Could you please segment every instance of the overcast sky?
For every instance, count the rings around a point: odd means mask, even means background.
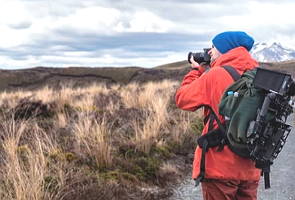
[[[253,1],[235,0],[123,0],[0,0],[0,68],[5,69],[27,68],[38,66],[60,67],[73,66],[90,66],[94,67],[107,66],[131,66],[150,67],[186,59],[189,51],[200,51],[204,48],[211,46],[211,40],[214,35],[227,30],[238,30],[245,31],[254,37],[255,42],[276,41],[287,47],[295,48],[295,1],[291,0]]]

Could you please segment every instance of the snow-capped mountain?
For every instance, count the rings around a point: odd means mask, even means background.
[[[259,43],[255,44],[250,52],[255,59],[261,62],[277,62],[291,60],[295,59],[295,50],[288,48],[283,47],[280,43],[275,42],[271,44],[265,43]]]

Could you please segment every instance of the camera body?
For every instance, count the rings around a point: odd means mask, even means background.
[[[195,61],[200,64],[201,63],[210,64],[211,57],[210,56],[208,53],[210,49],[211,48],[205,48],[204,47],[203,52],[195,52],[197,53],[189,52],[188,55],[188,61],[191,65],[191,61],[190,60],[192,56],[194,60]]]

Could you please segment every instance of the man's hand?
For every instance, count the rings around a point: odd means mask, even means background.
[[[195,61],[192,55],[190,58],[191,66],[192,68],[196,68],[197,67],[201,65]]]
[[[202,72],[203,72],[209,69],[210,67],[210,66],[204,63],[200,63],[200,64],[196,62],[193,58],[193,55],[190,59],[191,64],[191,68],[194,69],[196,69]]]

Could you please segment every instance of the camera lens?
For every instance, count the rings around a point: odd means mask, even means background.
[[[192,64],[190,60],[193,54],[194,53],[190,52],[188,54],[188,61],[191,65]]]

